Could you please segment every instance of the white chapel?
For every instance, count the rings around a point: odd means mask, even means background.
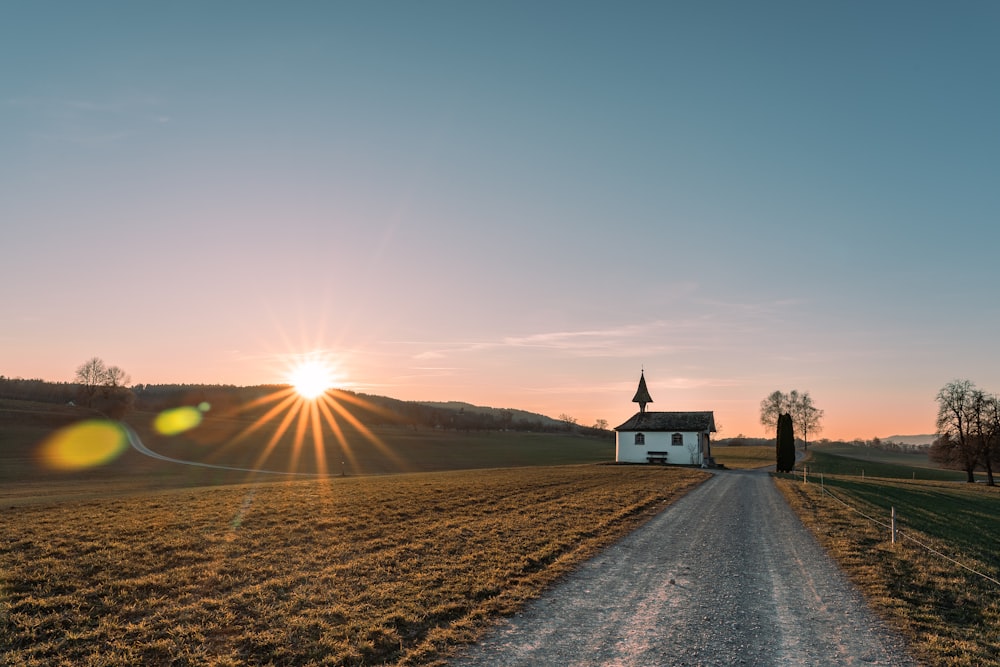
[[[616,461],[632,463],[665,463],[681,465],[715,466],[711,453],[711,433],[716,432],[714,413],[710,411],[694,412],[655,412],[646,410],[646,405],[653,402],[646,385],[643,371],[640,376],[638,388],[632,401],[639,404],[639,412],[616,428]]]

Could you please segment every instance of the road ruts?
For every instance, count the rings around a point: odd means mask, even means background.
[[[866,606],[859,592],[844,576],[797,519],[764,471],[728,471],[719,473],[632,534],[590,560],[560,584],[448,663],[454,667],[572,666],[773,665],[914,665],[901,638],[888,630]]]

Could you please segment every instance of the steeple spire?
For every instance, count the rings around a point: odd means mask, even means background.
[[[647,388],[644,376],[644,368],[641,372],[640,379],[637,391],[632,401],[639,403],[640,409],[640,413],[645,413],[647,403],[653,402],[652,398],[651,398]]]

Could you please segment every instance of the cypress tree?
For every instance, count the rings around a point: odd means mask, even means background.
[[[779,472],[791,472],[794,467],[795,457],[793,422],[790,414],[785,413],[779,416],[777,424],[776,453],[776,470]]]

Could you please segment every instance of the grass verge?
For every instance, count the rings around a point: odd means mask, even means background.
[[[779,488],[813,534],[862,590],[874,609],[907,637],[916,655],[924,664],[969,667],[1000,664],[1000,587],[903,538],[892,544],[889,530],[873,522],[834,499],[817,483],[806,484],[788,477],[775,479]],[[975,485],[893,479],[826,477],[824,487],[853,508],[888,524],[891,506],[896,508],[899,531],[972,568],[1000,580],[1000,491]]]
[[[155,495],[27,507],[0,515],[0,663],[24,665],[122,665],[149,664],[250,665],[418,665],[439,663],[453,647],[471,641],[498,616],[512,613],[579,562],[624,535],[704,479],[706,473],[678,468],[589,465],[453,472],[276,483],[166,492]]]

